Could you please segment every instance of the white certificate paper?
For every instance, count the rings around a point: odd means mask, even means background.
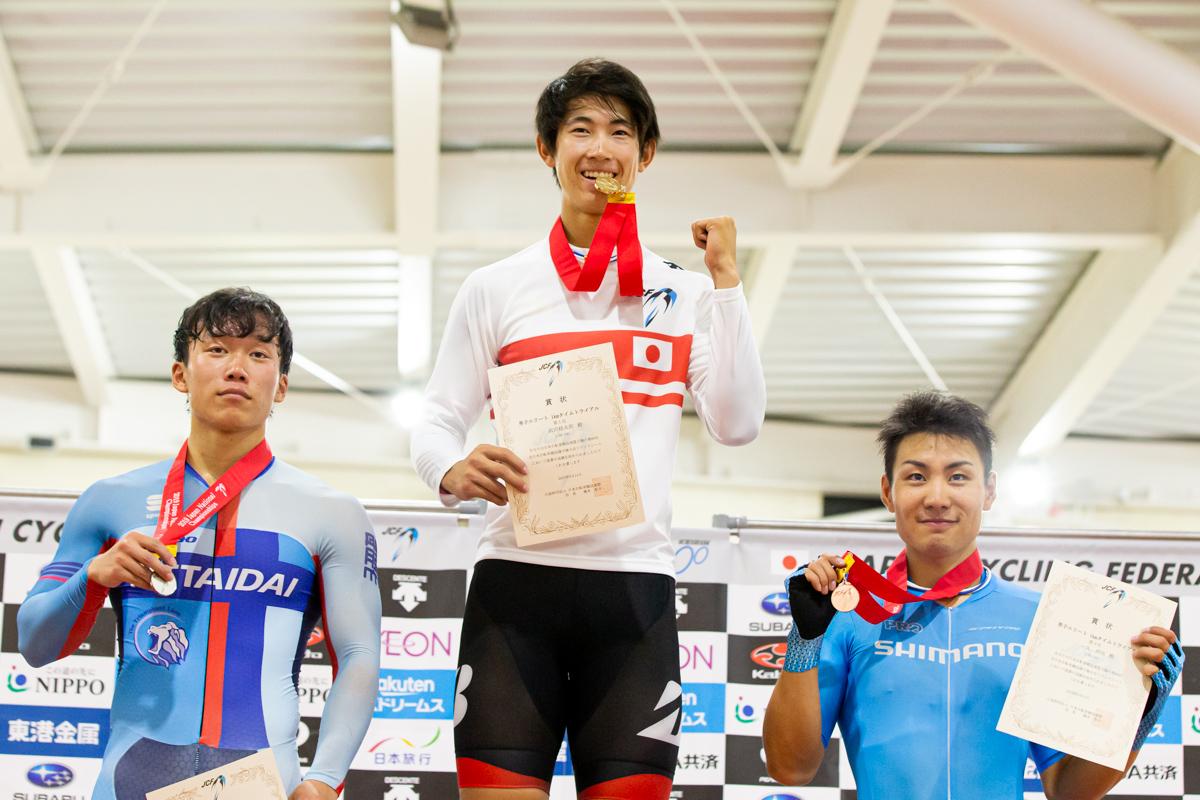
[[[1153,593],[1057,560],[1053,564],[1000,717],[997,730],[1118,770],[1124,770],[1135,737],[1152,681],[1141,673],[1132,657],[1131,638],[1148,626],[1169,627],[1178,605]]]
[[[527,464],[529,491],[523,494],[508,487],[508,498],[518,546],[522,547],[641,523],[645,520],[613,348],[610,342],[493,368],[488,372],[499,443],[512,451]]]
[[[265,749],[247,757],[229,763],[224,766],[184,780],[146,794],[147,800],[211,800],[219,795],[221,800],[287,800],[287,794],[271,749]]]

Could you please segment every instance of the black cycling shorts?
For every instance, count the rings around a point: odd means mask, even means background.
[[[477,563],[468,595],[463,623],[454,717],[459,787],[517,788],[532,787],[548,790],[565,730],[568,738],[579,798],[632,798],[651,800],[668,797],[677,760],[682,704],[673,578],[663,575],[572,569],[489,559]]]

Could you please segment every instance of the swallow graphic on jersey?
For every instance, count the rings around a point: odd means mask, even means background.
[[[675,291],[669,288],[654,289],[645,290],[643,298],[643,309],[648,311],[645,321],[645,327],[649,327],[652,321],[657,317],[666,314],[678,299]]]

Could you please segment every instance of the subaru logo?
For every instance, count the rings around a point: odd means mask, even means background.
[[[801,800],[801,798],[791,794],[772,794],[762,799],[765,800]]]
[[[764,611],[773,615],[785,616],[790,614],[790,604],[788,595],[784,592],[778,592],[765,596],[761,602],[761,606]]]
[[[34,785],[46,788],[60,787],[69,784],[74,776],[72,770],[64,765],[52,763],[38,764],[27,772],[27,778]]]

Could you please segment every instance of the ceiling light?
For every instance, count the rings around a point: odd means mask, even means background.
[[[392,0],[390,18],[400,29],[411,44],[429,47],[447,51],[452,49],[458,38],[459,30],[450,0]]]

